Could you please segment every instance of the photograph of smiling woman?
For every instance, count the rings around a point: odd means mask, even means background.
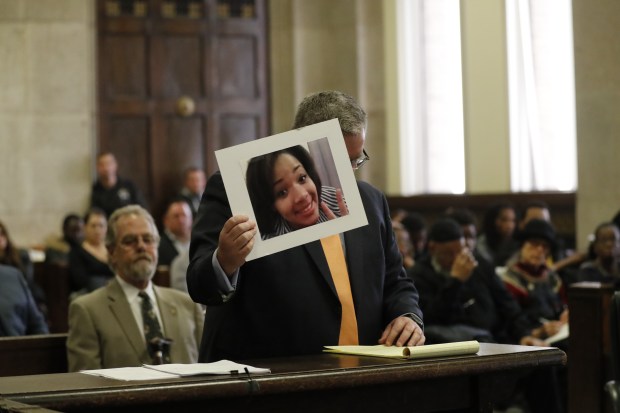
[[[328,221],[330,217],[320,208],[323,201],[336,218],[347,214],[339,208],[336,188],[329,186],[322,186],[321,181],[314,162],[308,151],[303,147],[298,145],[262,155],[250,159],[246,172],[246,181],[248,192],[262,239],[269,239],[302,228]]]

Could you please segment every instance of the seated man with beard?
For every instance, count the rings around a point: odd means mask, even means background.
[[[69,311],[69,334],[67,344],[69,371],[106,368],[140,366],[144,363],[153,364],[158,348],[157,343],[171,344],[162,346],[161,361],[175,363],[192,363],[197,361],[204,316],[201,307],[193,302],[187,295],[173,289],[154,286],[151,280],[156,268],[158,256],[157,250],[160,238],[152,217],[145,209],[136,205],[130,205],[117,210],[110,217],[106,241],[109,254],[109,264],[116,277],[106,286],[78,298],[72,302]]]

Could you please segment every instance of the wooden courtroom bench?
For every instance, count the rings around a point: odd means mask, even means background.
[[[597,413],[612,412],[608,397],[604,392],[604,386],[610,377],[610,349],[609,320],[611,299],[614,293],[613,286],[597,283],[580,282],[570,286],[568,290],[569,310],[570,310],[569,327],[570,331],[567,368],[568,372],[568,413]]]
[[[50,334],[46,335],[39,335],[8,337],[0,337],[0,376],[13,376],[39,374],[64,373],[68,372],[67,365],[66,344],[67,334]]]

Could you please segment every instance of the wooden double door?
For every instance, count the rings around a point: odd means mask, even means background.
[[[263,0],[97,0],[98,65],[98,151],[112,151],[119,161],[119,174],[134,181],[146,196],[152,213],[159,223],[166,202],[178,192],[182,184],[182,171],[191,166],[202,168],[208,175],[218,169],[214,154],[215,150],[269,135],[268,87],[267,83],[266,8]]]

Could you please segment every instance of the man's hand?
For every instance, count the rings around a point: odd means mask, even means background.
[[[252,249],[254,244],[254,236],[257,234],[256,223],[250,220],[248,216],[242,215],[235,215],[227,220],[219,235],[217,258],[220,265],[226,274],[230,275],[236,271],[245,261],[245,259]]]
[[[451,276],[463,282],[467,281],[470,277],[474,269],[478,264],[472,253],[466,248],[464,248],[455,259],[450,272]]]
[[[406,346],[414,346],[423,345],[425,341],[425,336],[420,326],[415,321],[408,317],[404,316],[400,316],[392,321],[386,328],[378,342],[387,346],[395,345],[399,347]]]
[[[348,209],[344,200],[341,189],[336,189],[336,195],[339,208],[340,212],[340,216],[345,216],[349,214]],[[327,204],[323,201],[321,201],[320,204],[321,209],[327,217],[330,220],[338,218],[334,213],[334,212],[330,210]]]
[[[536,346],[543,347],[548,345],[542,340],[533,336],[525,336],[520,339],[520,345],[529,346]]]

